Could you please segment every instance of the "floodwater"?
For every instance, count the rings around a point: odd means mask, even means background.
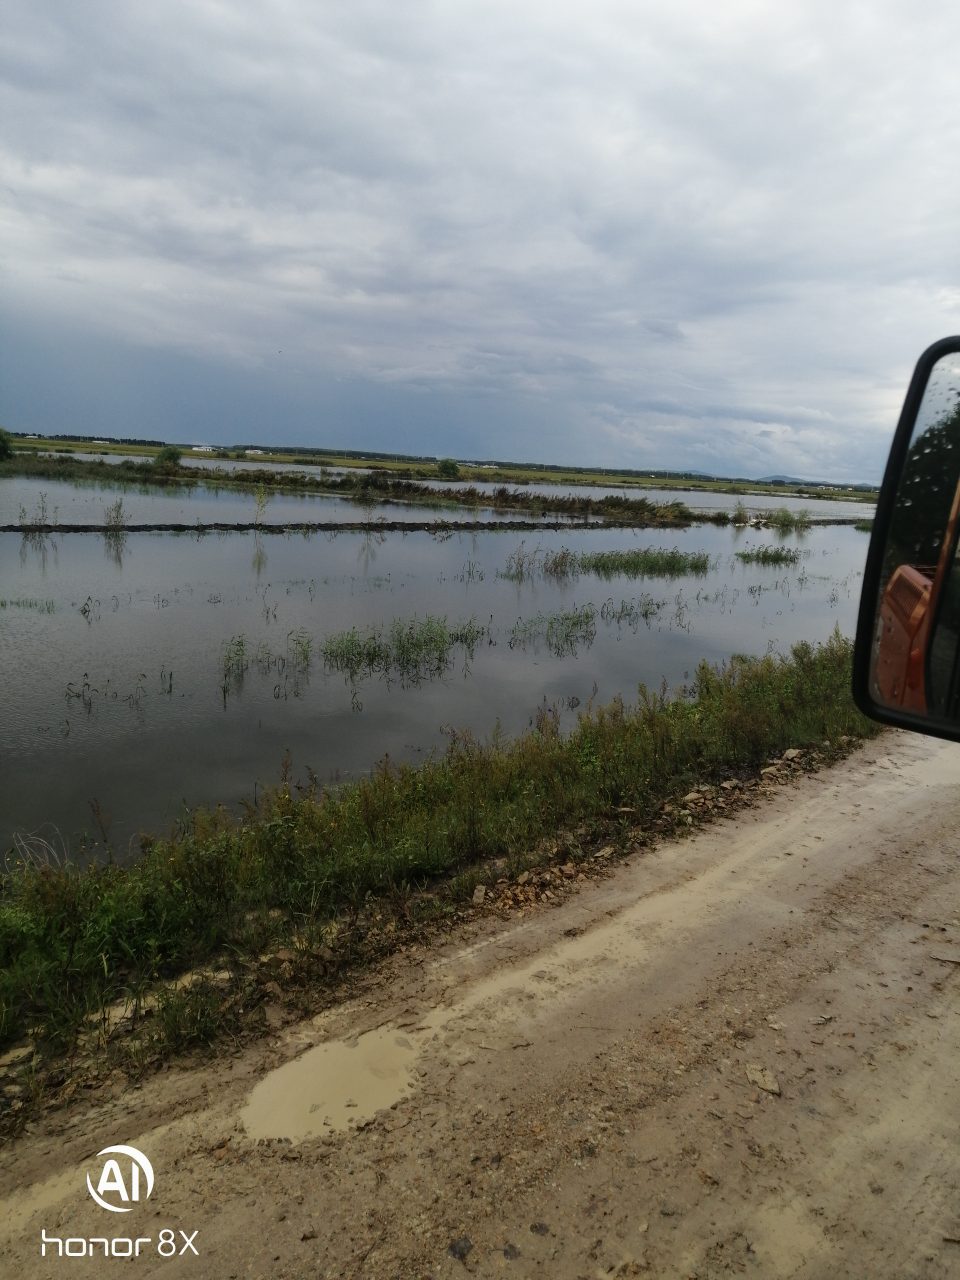
[[[31,521],[43,510],[49,523],[103,525],[107,510],[120,498],[128,523],[252,523],[257,513],[253,494],[204,484],[193,487],[157,489],[134,483],[77,483],[20,477],[0,482],[0,525],[17,524],[22,510]],[[793,511],[807,510],[816,520],[871,519],[875,509],[872,503],[758,494],[735,495],[703,491],[616,486],[536,484],[518,489],[529,496],[568,496],[601,498],[614,495],[657,502],[681,502],[695,512],[733,511],[739,501],[751,515],[783,507]],[[264,524],[388,519],[418,521],[433,517],[452,522],[491,518],[490,511],[395,503],[366,505],[348,496],[308,494],[273,494],[262,515]],[[228,479],[230,470],[248,469],[252,464],[216,462]],[[273,467],[269,469],[319,474],[318,467]],[[482,493],[490,493],[501,485],[482,481],[472,486]],[[451,482],[422,481],[424,488],[443,489]],[[523,518],[523,512],[506,512],[500,518]],[[116,461],[107,454],[103,461]]]
[[[541,578],[516,583],[502,574],[521,541],[517,532],[296,536],[129,534],[118,545],[97,534],[56,535],[42,540],[0,533],[0,850],[9,849],[16,833],[40,832],[73,851],[106,833],[118,857],[136,851],[139,831],[168,832],[187,808],[221,802],[233,809],[279,779],[282,757],[290,750],[293,781],[349,779],[367,772],[384,756],[416,763],[445,748],[451,728],[488,736],[498,723],[511,735],[527,727],[546,703],[568,728],[587,704],[636,697],[637,685],[676,687],[691,679],[701,658],[719,664],[735,653],[787,652],[798,639],[825,640],[837,623],[847,636],[854,630],[867,537],[851,527],[817,527],[784,543],[802,551],[798,564],[780,568],[741,564],[734,551],[776,540],[772,532],[702,526],[679,531],[568,529],[526,535],[526,547],[583,551],[660,547],[709,552],[712,567],[706,577],[606,581],[587,575],[561,583]],[[350,679],[325,667],[317,652],[325,636],[429,616],[476,623],[486,629],[471,655],[459,647],[439,676]],[[546,634],[547,615],[589,605],[597,613],[559,653]],[[242,636],[246,657],[225,675],[224,660]],[[93,502],[97,495],[65,485],[62,501]]]

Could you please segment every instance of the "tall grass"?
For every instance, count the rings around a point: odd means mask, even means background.
[[[288,775],[237,823],[222,809],[196,811],[173,839],[144,840],[141,860],[130,864],[34,867],[17,858],[0,883],[0,1042],[32,1029],[56,1043],[69,1045],[89,1016],[120,999],[140,999],[146,983],[171,978],[218,955],[255,959],[268,943],[310,948],[312,926],[358,908],[371,895],[400,895],[432,878],[462,871],[486,858],[524,855],[545,836],[579,824],[615,820],[618,808],[631,807],[641,822],[655,813],[665,798],[701,780],[755,767],[786,748],[876,731],[856,710],[850,695],[851,644],[837,633],[824,646],[797,645],[789,658],[736,658],[723,670],[701,663],[689,696],[665,697],[641,688],[634,706],[620,700],[580,715],[576,728],[566,737],[550,715],[512,741],[497,733],[481,744],[469,735],[453,736],[446,754],[416,768],[383,762],[371,777],[333,790],[291,786]],[[197,1007],[197,1026],[209,1025],[209,1010]]]
[[[795,512],[783,506],[775,510],[765,511],[761,517],[762,522],[776,529],[782,534],[787,534],[793,532],[802,533],[807,531],[811,527],[812,521],[808,510],[803,508]]]
[[[799,549],[779,546],[759,546],[745,550],[739,550],[734,553],[736,558],[745,564],[758,564],[764,566],[774,566],[795,565],[800,561],[801,553]]]
[[[442,676],[452,668],[458,649],[469,659],[473,658],[476,646],[486,634],[486,629],[471,619],[451,626],[445,618],[428,616],[422,620],[415,617],[411,620],[395,619],[388,628],[374,627],[361,631],[357,628],[327,636],[320,643],[319,652],[327,672],[340,672],[353,685],[377,675],[387,680],[398,679],[403,685],[416,685],[426,679]]]
[[[648,593],[642,593],[640,597],[628,601],[623,599],[618,607],[612,598],[605,602],[600,611],[600,616],[605,623],[620,626],[625,623],[636,631],[641,620],[649,627],[653,619],[659,618],[667,602],[662,600],[657,600]]]
[[[517,620],[509,638],[509,648],[535,647],[541,642],[545,642],[549,651],[558,657],[575,656],[580,645],[590,648],[596,634],[596,620],[597,612],[592,604],[566,611],[541,613],[529,620]]]
[[[606,580],[619,576],[635,579],[650,577],[667,578],[686,576],[703,576],[710,571],[711,558],[707,552],[685,552],[678,549],[646,548],[577,553],[567,548],[554,551],[536,548],[529,552],[523,542],[509,557],[502,576],[510,581],[521,581],[535,577],[550,577],[558,581],[578,577],[582,574],[592,574]]]
[[[13,608],[36,611],[41,614],[53,614],[56,609],[55,601],[51,599],[22,598],[12,599],[0,598],[0,609]]]

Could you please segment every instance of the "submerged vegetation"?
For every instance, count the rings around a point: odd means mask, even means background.
[[[473,619],[449,625],[447,619],[428,616],[422,620],[416,618],[406,621],[396,618],[389,627],[373,627],[363,631],[355,628],[325,637],[321,643],[319,651],[326,671],[342,673],[352,686],[377,675],[389,681],[396,678],[403,686],[420,684],[423,680],[443,676],[453,667],[458,649],[466,659],[472,659],[476,646],[488,631]]]
[[[670,578],[685,576],[705,576],[710,570],[711,558],[707,552],[685,552],[678,549],[648,548],[577,553],[565,547],[555,552],[537,547],[529,552],[523,542],[508,558],[503,578],[519,582],[539,576],[561,581],[589,573],[607,580],[616,576],[638,579],[647,577]]]
[[[774,566],[795,565],[800,561],[801,553],[799,549],[781,546],[759,546],[754,548],[735,551],[735,558],[746,564],[758,564],[762,566]]]
[[[663,600],[657,600],[648,593],[642,593],[638,599],[622,600],[619,606],[615,605],[612,598],[605,602],[600,611],[600,616],[605,623],[620,626],[625,624],[636,630],[642,620],[648,627],[653,620],[660,617],[661,613],[667,602]],[[678,595],[675,619],[677,625],[683,625],[683,614],[686,609]]]
[[[104,484],[187,488],[201,486],[250,492],[255,496],[258,524],[269,494],[312,494],[338,496],[367,509],[374,505],[404,504],[431,508],[486,509],[500,514],[515,513],[535,518],[593,522],[618,527],[686,527],[695,522],[729,525],[728,513],[694,514],[682,501],[657,502],[613,492],[599,498],[575,492],[564,495],[544,493],[525,484],[512,489],[502,484],[485,492],[472,485],[431,485],[376,468],[363,472],[335,472],[322,467],[312,472],[258,468],[228,470],[222,467],[181,466],[182,450],[167,445],[148,461],[124,460],[118,463],[72,456],[41,456],[35,451],[16,450],[0,467],[0,476],[20,475],[66,481],[96,481]],[[455,480],[458,473],[447,465],[441,478]]]
[[[510,648],[536,646],[541,642],[545,642],[549,651],[557,657],[575,656],[580,645],[590,647],[595,637],[597,612],[593,605],[589,605],[562,612],[540,613],[530,620],[517,620],[509,639]]]
[[[801,534],[809,530],[813,522],[809,511],[805,508],[794,511],[786,507],[763,511],[752,515],[742,500],[738,499],[731,516],[731,522],[737,529],[750,525],[773,528],[783,535],[795,532]]]
[[[760,519],[761,523],[777,529],[780,533],[785,535],[792,532],[801,533],[808,531],[813,523],[809,513],[804,507],[796,512],[784,507],[763,513]]]
[[[0,609],[12,608],[35,611],[42,614],[53,614],[56,610],[55,600],[49,599],[23,598],[11,599],[0,598]]]
[[[754,769],[785,749],[876,731],[856,710],[850,695],[851,645],[837,633],[824,646],[797,645],[789,658],[736,658],[722,670],[702,663],[691,686],[672,698],[640,688],[637,703],[583,709],[571,733],[561,733],[559,714],[545,709],[529,731],[510,741],[495,733],[487,743],[453,734],[446,754],[415,768],[383,762],[370,777],[334,789],[293,783],[286,761],[281,782],[235,821],[223,809],[194,811],[170,839],[143,839],[139,861],[78,866],[22,839],[0,883],[0,1043],[29,1031],[55,1048],[70,1048],[89,1027],[110,1028],[106,1011],[118,1002],[132,1010],[143,1052],[161,1052],[211,1038],[236,1012],[240,983],[223,989],[174,983],[188,969],[213,962],[237,973],[271,947],[286,946],[294,960],[323,973],[326,929],[338,920],[346,926],[372,897],[387,896],[402,906],[414,891],[447,877],[446,902],[472,890],[471,869],[490,858],[524,859],[544,837],[616,823],[625,811],[639,824],[651,820],[666,799],[685,792],[694,782]],[[234,645],[229,661],[250,659]]]

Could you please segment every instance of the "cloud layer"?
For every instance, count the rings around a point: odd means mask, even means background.
[[[274,439],[355,447],[735,472],[877,478],[913,360],[929,341],[960,328],[956,79],[960,20],[954,5],[779,3],[574,4],[280,3],[30,3],[6,5],[0,48],[0,418],[15,429],[120,430],[194,439]]]

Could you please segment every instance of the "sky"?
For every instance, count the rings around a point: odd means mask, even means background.
[[[145,437],[199,443],[281,443],[432,455],[873,482],[880,477],[911,368],[928,343],[960,329],[960,8],[954,3],[742,3],[738,0],[428,3],[413,0],[271,3],[1,0],[0,42],[0,421],[8,430]]]

